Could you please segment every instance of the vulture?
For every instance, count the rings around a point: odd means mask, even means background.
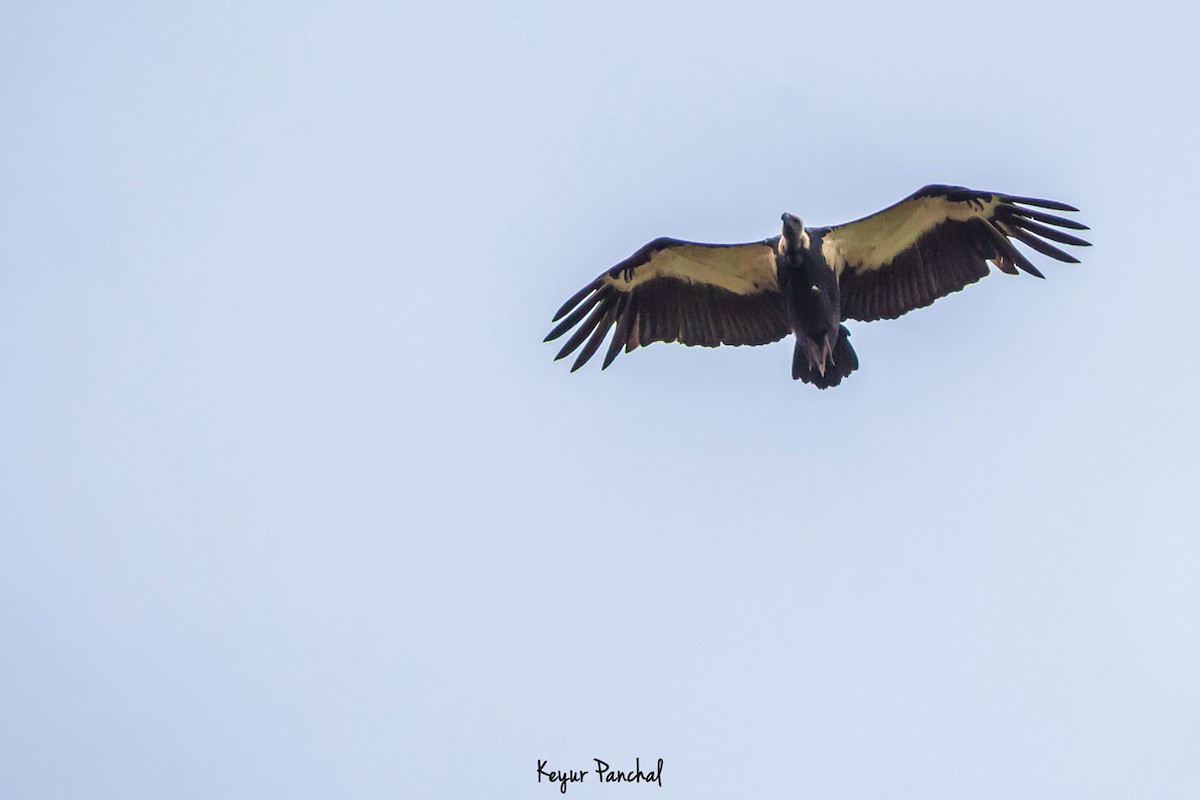
[[[619,354],[658,341],[704,346],[769,344],[794,334],[792,377],[823,389],[837,385],[860,365],[844,322],[895,318],[982,279],[989,271],[989,262],[1003,272],[1044,277],[1014,241],[1061,262],[1078,263],[1078,259],[1051,243],[1082,247],[1090,244],[1067,230],[1088,230],[1087,225],[1040,209],[1062,212],[1079,211],[1066,203],[944,185],[929,185],[886,209],[853,222],[827,227],[806,227],[798,216],[783,214],[781,235],[750,243],[710,244],[663,237],[653,240],[576,292],[556,313],[546,342],[572,332],[555,357],[560,360],[579,350],[571,369],[572,373],[595,355],[611,332],[602,367],[607,368]]]

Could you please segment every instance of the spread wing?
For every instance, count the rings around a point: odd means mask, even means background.
[[[1074,264],[1079,260],[1049,242],[1086,247],[1089,243],[1061,229],[1087,230],[1087,226],[1027,206],[1070,212],[1078,210],[1060,202],[979,191],[954,186],[930,185],[889,208],[851,223],[813,231],[822,235],[822,254],[839,276],[842,318],[866,321],[896,317],[958,290],[988,274],[989,261],[1008,274],[1017,274],[1019,269],[1038,277],[1045,277],[1013,244],[1014,239],[1051,258]]]
[[[584,287],[562,306],[552,320],[558,323],[544,340],[551,341],[575,329],[555,358],[564,358],[583,345],[571,369],[576,371],[594,355],[611,329],[615,329],[602,366],[606,369],[623,347],[626,352],[655,341],[707,346],[768,344],[784,337],[791,331],[776,276],[775,255],[778,237],[758,242],[728,245],[696,243],[667,238],[655,239]]]

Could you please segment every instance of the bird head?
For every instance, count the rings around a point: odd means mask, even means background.
[[[790,213],[784,213],[781,218],[783,223],[782,236],[780,243],[780,251],[785,252],[801,250],[807,245],[807,239],[802,220],[798,217]]]

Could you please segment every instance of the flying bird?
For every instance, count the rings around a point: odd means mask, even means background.
[[[653,240],[582,288],[562,305],[551,321],[557,323],[544,340],[552,341],[575,329],[555,358],[563,359],[582,346],[570,371],[577,370],[593,356],[613,331],[601,368],[607,368],[619,354],[658,341],[704,346],[769,344],[794,333],[792,377],[823,389],[837,385],[860,365],[843,321],[891,319],[925,306],[988,275],[989,262],[1008,275],[1024,271],[1041,279],[1042,273],[1015,247],[1013,239],[1059,262],[1078,263],[1078,259],[1051,243],[1087,247],[1087,241],[1063,230],[1088,230],[1084,224],[1037,209],[1073,212],[1079,210],[1062,202],[931,184],[886,209],[853,222],[827,227],[806,227],[794,214],[782,214],[782,234],[759,241],[739,244],[708,244],[663,237]]]

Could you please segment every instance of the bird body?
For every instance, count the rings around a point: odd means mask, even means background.
[[[655,239],[581,289],[560,308],[546,342],[575,329],[555,358],[560,359],[579,349],[572,371],[586,363],[613,332],[602,368],[609,366],[618,354],[657,341],[706,346],[767,344],[795,334],[792,377],[823,389],[836,385],[859,366],[844,320],[892,319],[958,290],[988,274],[988,263],[1011,275],[1023,271],[1041,278],[1043,274],[1013,245],[1013,239],[1059,261],[1074,263],[1079,260],[1049,242],[1083,247],[1089,243],[1063,229],[1087,230],[1083,224],[1038,210],[1077,211],[1061,202],[932,184],[878,213],[836,227],[806,228],[798,217],[784,213],[781,235],[744,244],[707,244],[667,238]]]
[[[776,272],[790,327],[796,338],[794,349],[792,371],[793,377],[824,388],[835,385],[857,366],[857,357],[848,341],[849,332],[840,322],[840,289],[838,277],[821,252],[823,237],[820,231],[813,235],[806,231],[800,219],[789,213],[782,216],[784,227],[777,247]]]

